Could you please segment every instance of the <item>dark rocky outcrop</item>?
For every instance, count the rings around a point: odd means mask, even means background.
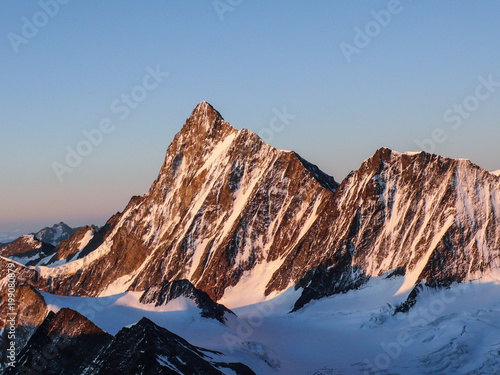
[[[201,317],[215,319],[223,323],[228,319],[224,316],[227,314],[235,314],[224,306],[213,301],[208,294],[196,288],[187,280],[178,280],[170,282],[165,282],[162,284],[149,287],[140,298],[140,302],[146,304],[154,303],[157,306],[165,305],[169,302],[178,298],[183,297],[191,299],[201,311]]]
[[[231,368],[236,374],[245,375],[255,374],[246,366],[239,363],[227,363],[214,361],[212,357],[218,357],[222,354],[194,346],[185,340],[169,331],[158,326],[145,317],[133,326],[121,329],[111,343],[93,362],[83,374],[88,375],[104,375],[113,374],[132,375],[141,374],[145,375],[166,374],[191,374],[222,375],[221,368]]]
[[[20,354],[15,368],[9,368],[5,374],[13,374],[26,373],[54,375],[65,374],[81,375],[89,365],[91,360],[111,341],[112,336],[104,332],[87,319],[75,311],[65,308],[56,313],[50,312],[47,317],[34,333]]]
[[[0,321],[0,330],[4,330],[0,338],[0,363],[4,364],[8,362],[7,358],[8,354],[7,350],[10,346],[11,341],[15,341],[15,354],[19,354],[37,327],[43,322],[48,312],[46,302],[40,293],[30,285],[22,284],[17,284],[14,289],[14,298],[10,300],[14,304],[9,304],[9,287],[3,288],[0,294],[0,315],[2,318]],[[10,338],[10,334],[15,335]]]
[[[347,267],[340,264],[334,267],[329,268],[319,267],[313,269],[306,273],[302,279],[295,286],[296,289],[303,288],[301,295],[293,307],[292,312],[298,310],[311,301],[338,294],[344,294],[352,290],[358,289],[370,279],[365,275],[360,267]]]

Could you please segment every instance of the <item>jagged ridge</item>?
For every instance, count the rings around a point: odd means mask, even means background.
[[[268,270],[255,272],[266,295],[296,285],[310,270],[323,270],[325,275],[342,275],[342,288],[324,288],[333,292],[359,286],[359,281],[400,268],[404,270],[406,281],[401,293],[409,292],[419,282],[438,285],[480,277],[491,268],[499,266],[499,178],[466,161],[450,159],[424,153],[402,154],[382,148],[347,177],[339,187],[331,178],[293,152],[279,151],[266,144],[252,131],[234,129],[206,102],[197,106],[169,147],[158,177],[146,195],[132,199],[123,213],[113,216],[91,252],[83,250],[76,261],[54,268],[41,268],[38,287],[52,292],[69,295],[104,295],[129,289],[142,291],[152,286],[175,280],[186,279],[216,300],[221,299],[228,289],[249,278],[256,268]],[[308,282],[309,290],[319,290],[321,286],[309,285],[314,280],[324,280],[324,277],[314,277]],[[308,298],[321,298],[326,293],[311,293]],[[350,283],[344,279],[355,274]]]

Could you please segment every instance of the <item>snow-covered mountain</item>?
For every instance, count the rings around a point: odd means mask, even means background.
[[[55,224],[51,227],[46,227],[39,231],[35,235],[36,239],[42,242],[48,243],[56,247],[61,241],[66,240],[73,234],[75,230],[63,222],[58,223],[60,224]]]
[[[23,235],[13,242],[0,248],[0,256],[8,257],[10,259],[27,266],[42,266],[49,265],[53,266],[70,262],[73,258],[77,259],[82,253],[83,249],[87,247],[98,230],[96,226],[87,226],[73,230],[72,235],[65,240],[60,239],[67,235],[59,236],[57,241],[52,236],[52,243],[58,243],[57,246],[52,245],[39,239],[38,234]]]
[[[405,275],[405,283],[399,292],[414,299],[413,288],[424,283],[435,286],[478,278],[499,265],[500,221],[499,178],[465,160],[454,160],[424,153],[401,154],[382,147],[339,185],[331,178],[293,152],[275,150],[249,130],[236,131],[206,102],[198,105],[170,146],[158,177],[146,195],[132,198],[124,212],[111,218],[99,240],[89,249],[79,249],[80,255],[55,267],[39,267],[40,277],[37,286],[43,290],[65,295],[110,295],[131,290],[143,291],[152,286],[175,280],[187,279],[195,286],[230,308],[264,300],[293,286],[304,290],[296,309],[311,300],[359,287],[370,278],[394,271]]]
[[[338,183],[293,152],[279,151],[266,144],[255,134],[247,130],[238,131],[230,125],[207,103],[203,102],[197,106],[168,149],[165,161],[157,179],[145,196],[132,198],[124,212],[110,219],[108,232],[99,246],[85,257],[57,267],[40,267],[42,289],[65,295],[107,295],[131,290],[143,290],[166,281],[187,279],[215,299],[220,299],[227,288],[237,285],[242,278],[258,267],[263,269],[259,272],[271,274],[271,265],[278,265],[283,254],[298,244],[317,216],[319,209],[332,199]],[[88,276],[96,274],[102,275],[98,279]]]
[[[25,265],[35,265],[43,259],[54,254],[56,251],[53,245],[38,240],[34,234],[30,234],[21,236],[13,242],[0,248],[0,256],[8,257],[9,258]]]
[[[94,226],[86,226],[75,229],[72,235],[67,239],[61,241],[55,250],[55,254],[49,259],[44,259],[36,265],[54,265],[62,263],[66,263],[74,259],[78,259],[79,255],[82,253],[83,249],[87,247],[98,231],[98,228]]]
[[[117,340],[125,355],[120,355],[120,349],[102,350],[100,356],[108,369],[112,366],[125,366],[129,358],[143,358],[144,351],[155,352],[165,345],[169,348],[184,341],[173,340],[155,347],[138,345],[131,347],[131,342],[143,343],[140,335],[126,333],[143,317],[174,334],[183,338],[196,347],[210,350],[208,361],[222,363],[242,363],[252,369],[256,374],[269,375],[277,374],[292,375],[314,374],[325,375],[405,374],[410,375],[432,374],[475,375],[497,374],[500,370],[498,331],[500,324],[500,273],[487,280],[459,284],[455,283],[444,289],[424,287],[414,307],[407,313],[394,315],[394,307],[404,299],[396,293],[404,282],[404,276],[395,274],[372,278],[358,289],[312,302],[293,313],[289,313],[301,292],[292,289],[268,301],[235,309],[237,316],[222,324],[213,319],[201,318],[198,313],[193,314],[189,306],[183,308],[178,305],[152,307],[138,303],[140,292],[129,292],[124,295],[105,297],[63,297],[42,293],[51,309],[70,308],[89,318],[101,329],[121,339]],[[152,335],[141,328],[147,341],[154,340]],[[240,373],[219,367],[220,371],[226,374]],[[165,338],[172,336],[160,329],[161,336]],[[190,374],[189,370],[179,370],[176,374]],[[142,362],[133,360],[133,368]],[[178,363],[173,357],[167,364]],[[155,333],[158,329],[149,323]]]
[[[491,173],[497,176],[500,176],[500,169],[492,172]]]
[[[169,147],[157,179],[145,195],[132,198],[124,211],[111,217],[103,228],[83,227],[48,253],[30,259],[37,238],[25,239],[14,248],[4,247],[0,255],[17,261],[18,280],[40,291],[51,308],[71,307],[111,334],[117,334],[126,325],[138,322],[143,315],[189,340],[194,345],[231,354],[227,363],[245,363],[258,373],[318,374],[371,372],[364,359],[346,352],[340,370],[329,365],[327,352],[302,337],[305,331],[326,332],[321,341],[336,346],[342,343],[325,335],[347,337],[343,327],[383,327],[385,341],[401,318],[418,314],[415,309],[434,303],[433,296],[449,287],[456,290],[471,283],[491,283],[491,290],[497,290],[500,261],[500,177],[466,160],[451,159],[425,153],[400,153],[383,147],[345,178],[341,184],[293,152],[274,149],[249,130],[235,130],[208,102],[199,103]],[[417,347],[418,372],[408,371],[408,363],[397,364],[408,373],[452,373],[456,369],[442,359],[459,355],[461,350],[475,351],[482,361],[467,362],[473,374],[498,369],[488,358],[494,350],[474,349],[464,344],[464,337],[476,338],[469,330],[444,336],[440,312],[410,333],[415,340],[434,343]],[[128,345],[140,336],[157,342],[157,328],[144,319],[140,325],[124,329],[110,353],[101,351],[93,373],[100,373],[116,365],[110,356],[121,348],[132,356],[142,354]],[[165,360],[150,371],[177,371],[184,361],[160,353],[167,342],[151,349],[151,356]],[[461,306],[446,320],[454,325],[483,326],[489,318],[473,321],[467,317],[469,306]],[[301,338],[317,351],[317,363],[311,363],[297,352]],[[370,290],[377,291],[379,298],[364,309],[363,299],[368,302]],[[496,302],[484,306],[487,317],[498,310]],[[228,372],[213,364],[220,359],[204,359],[215,371]],[[377,357],[377,352],[364,346],[363,355]],[[352,307],[343,315],[335,311],[344,309],[337,301]],[[318,326],[306,324],[301,317],[310,317]],[[358,339],[374,343],[364,331]],[[6,284],[6,276],[0,272],[0,286]],[[292,342],[277,343],[286,334]],[[433,330],[446,339],[434,339]],[[352,306],[347,297],[361,302]],[[328,322],[334,315],[339,325]],[[302,361],[295,370],[293,360]],[[483,315],[473,307],[475,316]],[[8,261],[0,258],[0,266]]]
[[[351,278],[353,287],[371,277],[380,276],[390,271],[397,270],[405,275],[405,281],[398,293],[407,295],[416,285],[422,283],[445,286],[451,283],[478,279],[500,266],[500,179],[466,160],[455,160],[425,153],[411,154],[402,154],[383,148],[363,163],[360,169],[352,173],[343,181],[336,194],[310,231],[304,238],[297,253],[309,260],[306,269],[313,267],[314,276],[306,275],[308,283],[304,291],[306,300],[336,293],[339,277],[345,285],[346,278]],[[280,280],[284,280],[302,272],[297,266],[285,267]],[[293,254],[285,263],[296,264]]]

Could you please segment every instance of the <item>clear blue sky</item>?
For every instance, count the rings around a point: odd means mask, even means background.
[[[73,0],[45,19],[38,1],[1,1],[0,6],[0,93],[1,157],[0,232],[33,231],[62,220],[71,225],[102,224],[115,212],[123,209],[131,196],[145,193],[160,169],[167,146],[197,103],[204,99],[214,105],[233,126],[260,132],[269,127],[276,108],[297,115],[283,131],[275,133],[271,145],[296,151],[340,181],[382,145],[401,151],[418,150],[414,140],[429,138],[436,127],[445,130],[447,141],[435,147],[435,152],[444,156],[467,158],[489,170],[500,168],[500,88],[494,88],[488,99],[467,103],[475,109],[464,118],[459,130],[443,120],[443,114],[475,93],[480,75],[500,83],[500,3],[496,1],[461,1],[401,0],[398,14],[393,14],[390,23],[376,31],[371,12],[388,9],[388,1],[243,1],[219,17],[212,1],[119,1]],[[53,161],[64,162],[67,146],[74,148],[83,140],[82,130],[96,129],[103,118],[112,118],[115,129],[60,183],[52,168]],[[109,105],[141,83],[149,67],[157,67],[170,74],[122,121]],[[347,61],[340,47],[342,41],[354,46],[355,26],[363,30],[372,26],[370,43]],[[22,37],[24,31],[28,36],[15,53],[10,32]],[[42,25],[33,37],[25,25],[25,19]]]

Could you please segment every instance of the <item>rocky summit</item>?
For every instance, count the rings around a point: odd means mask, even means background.
[[[109,230],[98,247],[86,256],[85,262],[73,262],[53,268],[42,268],[39,288],[58,294],[94,296],[129,290],[143,290],[166,281],[186,279],[216,300],[221,298],[227,288],[237,285],[243,275],[262,263],[277,264],[283,256],[296,248],[322,208],[333,196],[338,185],[332,178],[293,152],[281,151],[266,144],[255,134],[248,130],[238,131],[230,125],[206,102],[198,105],[168,148],[166,157],[158,177],[146,195],[132,198],[124,212],[111,219]],[[100,279],[89,277],[93,274],[100,274]]]

